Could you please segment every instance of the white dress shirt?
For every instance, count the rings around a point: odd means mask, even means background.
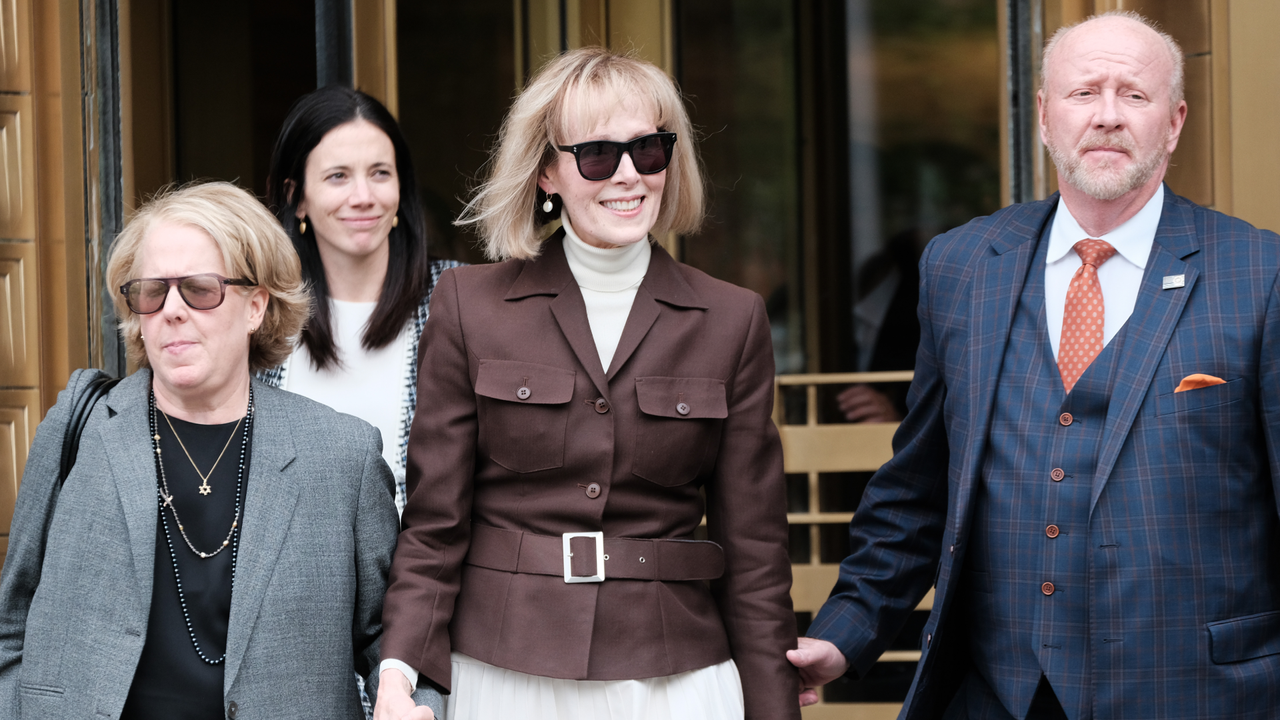
[[[1161,216],[1165,191],[1162,183],[1153,196],[1136,215],[1110,232],[1095,238],[1106,241],[1118,251],[1098,269],[1097,273],[1104,300],[1104,346],[1108,344],[1132,314]],[[1093,237],[1084,231],[1071,213],[1064,200],[1060,197],[1050,233],[1046,262],[1044,284],[1046,321],[1054,358],[1058,357],[1066,294],[1072,278],[1082,263],[1074,249],[1074,245],[1079,241]]]

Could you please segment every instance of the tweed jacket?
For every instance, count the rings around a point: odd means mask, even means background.
[[[796,679],[783,654],[795,644],[795,622],[790,601],[785,492],[780,442],[771,419],[773,360],[769,328],[761,297],[678,263],[656,245],[609,369],[601,366],[581,294],[568,266],[560,233],[547,241],[538,259],[455,269],[442,275],[425,332],[418,396],[425,400],[414,421],[409,452],[409,499],[385,610],[383,657],[403,660],[442,686],[449,687],[451,648],[497,666],[543,676],[590,680],[615,680],[665,676],[734,659],[741,675],[748,718],[798,718]],[[710,583],[607,579],[602,583],[567,584],[563,577],[501,571],[465,562],[476,526],[555,537],[568,532],[602,531],[605,538],[693,539],[706,510],[708,536],[724,548],[725,573]]]
[[[1280,237],[1177,197],[1167,187],[1161,219],[1120,353],[1096,468],[1088,482],[1087,656],[1063,660],[1087,672],[1093,718],[1273,717],[1280,704],[1280,286]],[[837,644],[860,674],[868,669],[936,578],[935,604],[920,639],[923,656],[901,717],[939,718],[969,666],[965,613],[956,602],[997,385],[1018,299],[1033,264],[1036,245],[1058,202],[1056,197],[1011,207],[935,238],[921,258],[920,344],[908,415],[894,439],[895,455],[872,480],[851,525],[851,554],[843,563],[837,587],[808,632]],[[1217,376],[1225,383],[1175,394],[1181,380],[1194,372]],[[1043,601],[1038,584],[1008,602]],[[1044,477],[1044,468],[1027,468],[1027,478]],[[1035,552],[1028,542],[1007,552]]]
[[[223,713],[236,703],[236,718],[362,718],[353,671],[367,676],[374,691],[382,602],[398,527],[390,472],[380,454],[378,434],[370,425],[301,397],[254,382],[255,416],[249,474],[227,636]],[[58,493],[57,475],[70,398],[88,374],[79,370],[35,434],[19,493],[0,585],[0,716],[10,718],[120,717],[146,637],[153,583],[158,510],[155,469],[148,427],[150,370],[140,370],[122,381],[97,404],[85,427],[74,469]]]

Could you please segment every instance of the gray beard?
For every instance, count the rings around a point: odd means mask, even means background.
[[[1147,183],[1170,155],[1162,146],[1147,157],[1139,159],[1117,174],[1106,166],[1096,171],[1087,169],[1079,156],[1065,154],[1055,145],[1051,144],[1046,147],[1054,164],[1065,182],[1074,188],[1093,198],[1104,201],[1115,200]]]

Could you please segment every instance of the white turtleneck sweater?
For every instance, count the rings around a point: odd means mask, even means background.
[[[561,219],[566,236],[564,250],[569,267],[581,291],[586,308],[589,324],[603,370],[607,373],[627,320],[638,289],[647,271],[651,255],[650,243],[645,239],[622,247],[605,249],[589,245],[577,236],[572,227],[568,215],[562,212]]]

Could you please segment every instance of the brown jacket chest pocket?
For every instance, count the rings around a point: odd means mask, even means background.
[[[639,408],[632,472],[636,475],[659,485],[671,487],[688,483],[713,466],[716,461],[723,421],[727,416],[727,402],[724,381],[712,378],[641,377],[635,381]]]
[[[575,372],[549,366],[525,362],[498,360],[480,360],[475,387],[479,429],[478,446],[492,461],[509,470],[526,473],[563,467],[566,431],[575,379]]]

